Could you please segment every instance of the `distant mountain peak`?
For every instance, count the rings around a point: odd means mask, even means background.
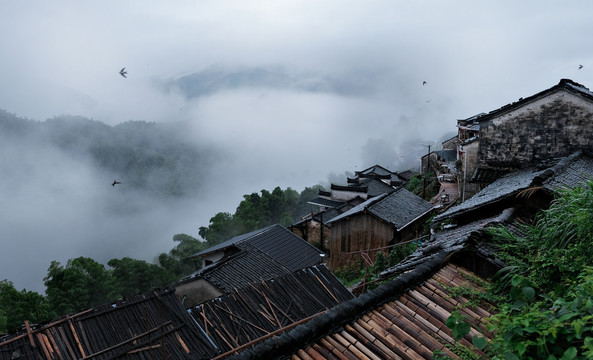
[[[298,73],[279,66],[266,66],[240,67],[233,68],[217,65],[213,65],[200,71],[189,74],[167,82],[165,87],[169,90],[176,89],[188,98],[196,98],[209,95],[228,90],[245,89],[249,88],[258,89],[285,90],[297,92],[330,93],[346,96],[367,93],[371,90],[366,85],[354,82],[350,80],[339,79],[325,74],[305,73]]]

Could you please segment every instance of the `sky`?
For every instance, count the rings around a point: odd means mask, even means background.
[[[226,149],[224,157],[205,171],[211,181],[199,198],[167,202],[146,201],[135,205],[136,211],[114,217],[97,204],[114,198],[101,187],[103,179],[90,165],[82,166],[59,154],[28,155],[36,170],[13,191],[0,184],[0,239],[4,247],[0,256],[0,277],[13,281],[16,287],[43,292],[42,280],[51,262],[87,255],[105,263],[110,258],[126,256],[150,260],[158,253],[173,248],[172,235],[183,232],[197,237],[197,230],[219,211],[234,212],[243,195],[275,187],[301,189],[376,164],[398,171],[419,165],[418,153],[456,133],[456,120],[487,112],[556,85],[564,77],[593,88],[593,2],[581,0],[560,3],[553,1],[409,1],[392,0],[344,1],[273,0],[128,1],[0,1],[0,109],[40,122],[61,115],[81,115],[113,126],[130,120],[181,123],[191,141]],[[45,178],[58,179],[69,178],[67,190],[46,185]],[[118,73],[125,66],[127,79]]]

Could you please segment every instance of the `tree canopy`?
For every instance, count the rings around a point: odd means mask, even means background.
[[[211,218],[208,227],[199,227],[199,235],[211,246],[220,243],[240,234],[247,233],[272,224],[279,224],[286,227],[293,224],[306,214],[310,213],[312,209],[308,202],[318,196],[320,186],[306,187],[300,194],[296,191],[290,188],[283,190],[278,186],[271,192],[263,190],[259,193],[246,194],[233,215],[225,212],[218,213]]]

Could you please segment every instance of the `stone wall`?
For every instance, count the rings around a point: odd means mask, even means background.
[[[593,105],[589,100],[565,90],[561,89],[551,94],[525,104],[519,108],[502,113],[495,117],[480,122],[480,134],[479,165],[493,167],[518,167],[530,164],[536,164],[547,159],[566,156],[579,149],[591,149],[593,136]]]
[[[472,141],[474,142],[467,143],[463,145],[463,151],[459,156],[460,161],[461,159],[460,170],[461,175],[459,178],[459,199],[465,201],[481,190],[479,184],[474,184],[470,182],[472,176],[476,170],[478,161],[479,141]]]

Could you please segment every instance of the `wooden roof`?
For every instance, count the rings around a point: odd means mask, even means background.
[[[301,270],[270,281],[250,284],[229,294],[187,310],[183,306],[172,290],[156,291],[127,298],[116,303],[103,305],[60,319],[45,325],[29,327],[21,333],[0,338],[0,360],[17,359],[139,359],[211,359],[247,344],[251,341],[264,338],[278,330],[283,331],[354,297],[324,264]]]
[[[545,168],[531,167],[514,171],[499,178],[472,197],[464,202],[451,208],[445,212],[434,217],[433,222],[437,223],[447,219],[453,219],[472,212],[483,213],[487,207],[512,199],[516,199],[517,195],[526,189],[538,187],[542,187],[552,193],[561,187],[576,187],[591,179],[593,172],[593,154],[579,150],[569,156],[558,159],[553,159],[552,165]]]
[[[490,337],[485,325],[485,319],[491,316],[494,307],[490,304],[482,302],[477,304],[457,289],[470,288],[481,293],[485,291],[483,287],[487,282],[467,269],[451,264],[447,264],[427,279],[416,286],[392,297],[387,301],[369,308],[361,314],[345,322],[335,319],[340,315],[334,314],[328,317],[336,317],[330,321],[314,320],[278,337],[232,357],[234,359],[273,359],[288,358],[296,360],[327,359],[432,359],[433,353],[438,350],[453,359],[460,358],[449,349],[456,345],[451,330],[444,324],[453,311],[458,310],[466,316],[471,327],[470,333],[457,342],[479,355],[484,354],[472,345],[471,340],[473,335]],[[355,311],[356,305],[347,306],[350,301],[336,307],[332,312],[346,313]],[[325,331],[320,337],[315,337],[315,326]]]
[[[218,348],[221,354],[238,348],[255,340],[264,338],[269,336],[278,330],[285,330],[299,323],[303,320],[322,313],[340,303],[354,298],[351,292],[323,264],[295,272],[273,280],[250,284],[242,289],[236,289],[231,293],[189,309],[190,313],[206,334]]]
[[[217,351],[216,347],[196,326],[194,321],[185,310],[172,291],[165,290],[132,297],[114,304],[109,304],[93,308],[61,319],[40,327],[30,329],[22,334],[16,335],[0,343],[0,360],[17,359],[146,359],[159,358],[182,359],[205,359],[213,357]]]
[[[246,234],[238,236],[223,243],[195,254],[190,257],[196,257],[227,249],[234,249],[239,251],[232,254],[225,255],[222,259],[181,280],[180,283],[190,282],[200,278],[206,280],[222,292],[226,293],[236,288],[242,287],[250,283],[275,278],[308,267],[321,264],[323,252],[282,226],[275,224]]]
[[[441,351],[452,359],[460,358],[449,350],[447,346],[454,346],[455,342],[450,329],[445,324],[448,317],[458,308],[469,320],[473,328],[466,337],[460,340],[460,344],[474,350],[477,354],[484,355],[472,345],[471,338],[475,335],[481,336],[481,332],[488,333],[484,325],[485,319],[491,316],[492,306],[485,304],[476,307],[466,306],[471,299],[452,295],[453,290],[460,287],[469,287],[482,290],[479,283],[471,280],[475,275],[465,269],[451,265],[447,265],[423,284],[403,295],[396,300],[387,303],[369,312],[340,330],[326,336],[312,344],[297,350],[292,356],[293,360],[304,359],[432,359],[434,350]]]
[[[350,217],[356,214],[364,214],[369,213],[393,225],[398,231],[429,212],[433,210],[432,205],[418,196],[403,188],[400,188],[389,194],[386,193],[372,198],[333,218],[327,223],[330,224],[340,221],[346,220]]]

